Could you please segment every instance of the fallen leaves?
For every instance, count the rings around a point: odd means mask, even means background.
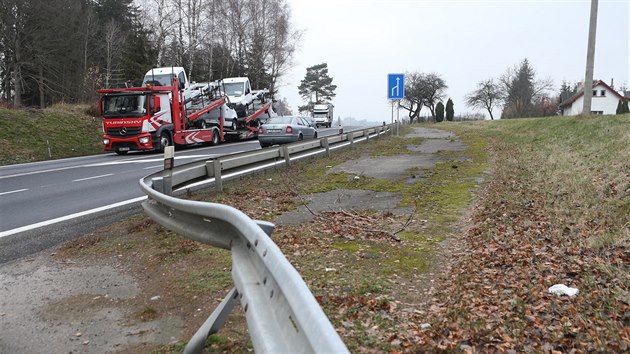
[[[562,216],[554,212],[545,196],[525,179],[509,178],[520,175],[518,170],[505,171],[500,169],[485,190],[473,213],[473,226],[465,236],[468,254],[455,260],[450,270],[442,278],[435,297],[426,305],[428,318],[433,325],[428,328],[419,326],[420,319],[410,322],[405,340],[414,344],[409,351],[458,350],[469,352],[518,351],[575,352],[606,351],[618,352],[630,350],[628,296],[622,297],[614,294],[628,294],[630,283],[628,272],[628,248],[619,246],[598,251],[585,246],[584,239],[612,228],[605,217],[595,217],[581,225],[566,225],[562,220]],[[566,296],[558,297],[547,292],[548,287],[558,282],[581,290],[577,296],[570,298]],[[580,233],[571,232],[579,227]]]

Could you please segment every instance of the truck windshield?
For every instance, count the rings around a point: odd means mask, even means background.
[[[103,97],[103,116],[106,117],[142,117],[146,115],[147,111],[147,104],[146,95],[142,94],[135,94],[133,95],[112,95]]]
[[[171,74],[164,74],[160,75],[146,75],[144,78],[143,82],[143,86],[144,86],[148,83],[152,84],[154,86],[171,86],[172,84],[172,78],[175,76]]]
[[[239,96],[243,95],[244,91],[244,83],[224,83],[224,86],[225,94],[229,96]]]

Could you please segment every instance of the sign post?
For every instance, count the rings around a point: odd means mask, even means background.
[[[392,124],[394,121],[394,100],[398,100],[399,104],[401,99],[404,99],[404,85],[405,87],[404,78],[404,74],[388,74],[388,94],[387,98],[392,100]]]

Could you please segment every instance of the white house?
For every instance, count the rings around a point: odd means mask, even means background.
[[[593,82],[592,90],[593,94],[591,106],[591,114],[615,114],[619,100],[630,100],[630,97],[625,97],[601,80],[598,80]],[[577,93],[560,104],[560,109],[563,116],[573,116],[581,114],[583,109],[584,95],[584,91],[582,87]]]

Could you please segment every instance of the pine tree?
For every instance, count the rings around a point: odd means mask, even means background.
[[[622,103],[623,109],[623,113],[630,113],[630,109],[628,104],[628,100],[624,100],[623,105]]]
[[[337,86],[332,84],[333,79],[328,74],[328,68],[326,63],[322,63],[308,68],[305,77],[298,88],[299,90],[299,94],[308,102],[312,102],[312,94],[315,93],[315,99],[314,103],[319,103],[325,100],[331,101],[335,95],[335,91]]]
[[[454,106],[453,102],[451,98],[449,98],[446,105],[446,120],[449,121],[453,121],[454,115],[454,110],[453,106]]]
[[[438,102],[436,106],[436,121],[438,122],[442,122],[444,119],[444,105],[442,102]]]

